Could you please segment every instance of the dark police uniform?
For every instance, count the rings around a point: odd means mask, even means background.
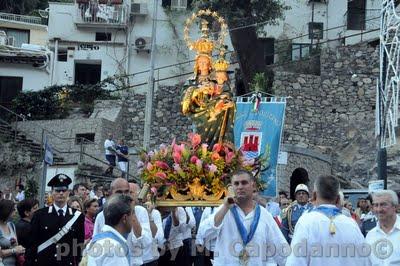
[[[76,211],[69,207],[66,208],[66,212],[64,215],[60,215],[56,210],[55,206],[53,205],[36,211],[32,219],[32,231],[31,235],[32,241],[32,247],[26,251],[26,261],[25,265],[30,266],[30,265],[47,266],[60,265],[67,266],[71,265],[75,266],[79,264],[82,252],[84,239],[84,215],[80,214],[69,230],[57,243],[53,243],[49,246],[38,253],[38,247],[45,242],[61,231],[64,226],[73,218]],[[56,188],[66,186],[68,189],[68,186],[72,181],[67,175],[59,174],[52,178],[48,184],[48,185]]]

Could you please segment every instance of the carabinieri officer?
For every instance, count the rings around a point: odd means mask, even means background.
[[[52,196],[54,200],[53,205],[38,210],[34,215],[31,222],[32,226],[32,237],[33,245],[27,250],[26,257],[26,261],[25,265],[52,266],[57,265],[70,266],[68,265],[77,266],[81,258],[82,250],[84,239],[84,215],[78,211],[74,210],[66,205],[69,194],[68,187],[72,182],[71,178],[63,174],[57,174],[46,185],[52,187]]]

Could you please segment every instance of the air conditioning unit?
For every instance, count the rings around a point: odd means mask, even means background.
[[[0,30],[0,45],[6,45],[7,40],[7,36],[5,32],[5,31]]]
[[[15,38],[12,36],[8,37],[7,38],[7,45],[10,46],[14,46],[15,44]]]
[[[151,47],[151,37],[138,37],[135,39],[134,46],[135,50],[139,53],[139,51],[148,51],[146,52],[150,53]]]
[[[187,0],[171,0],[171,9],[180,10],[186,10],[187,8]]]
[[[136,16],[146,16],[148,14],[148,10],[147,3],[131,3],[131,10],[130,14]]]

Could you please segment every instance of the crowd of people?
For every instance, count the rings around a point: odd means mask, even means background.
[[[255,180],[251,172],[241,170],[232,175],[232,186],[235,194],[225,198],[222,206],[210,207],[157,207],[155,202],[138,199],[141,187],[122,178],[116,178],[109,184],[96,184],[91,188],[85,183],[75,184],[70,192],[68,188],[72,181],[67,175],[59,174],[52,178],[47,185],[51,187],[51,198],[46,207],[39,209],[39,202],[34,199],[24,199],[20,201],[5,199],[0,200],[0,265],[12,266],[17,265],[147,265],[309,265],[391,265],[400,264],[400,225],[398,196],[391,190],[377,191],[367,198],[360,198],[355,211],[350,202],[345,201],[336,178],[332,176],[317,177],[312,191],[303,183],[295,188],[295,200],[291,202],[286,192],[280,192],[277,201],[269,201],[255,192]],[[16,207],[19,217],[18,221],[12,222]]]

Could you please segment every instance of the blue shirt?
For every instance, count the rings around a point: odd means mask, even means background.
[[[124,145],[118,145],[116,148],[116,150],[125,155],[128,155],[128,150],[129,150],[128,146]],[[117,155],[118,161],[126,161],[124,162],[128,161],[128,159],[118,154]]]

